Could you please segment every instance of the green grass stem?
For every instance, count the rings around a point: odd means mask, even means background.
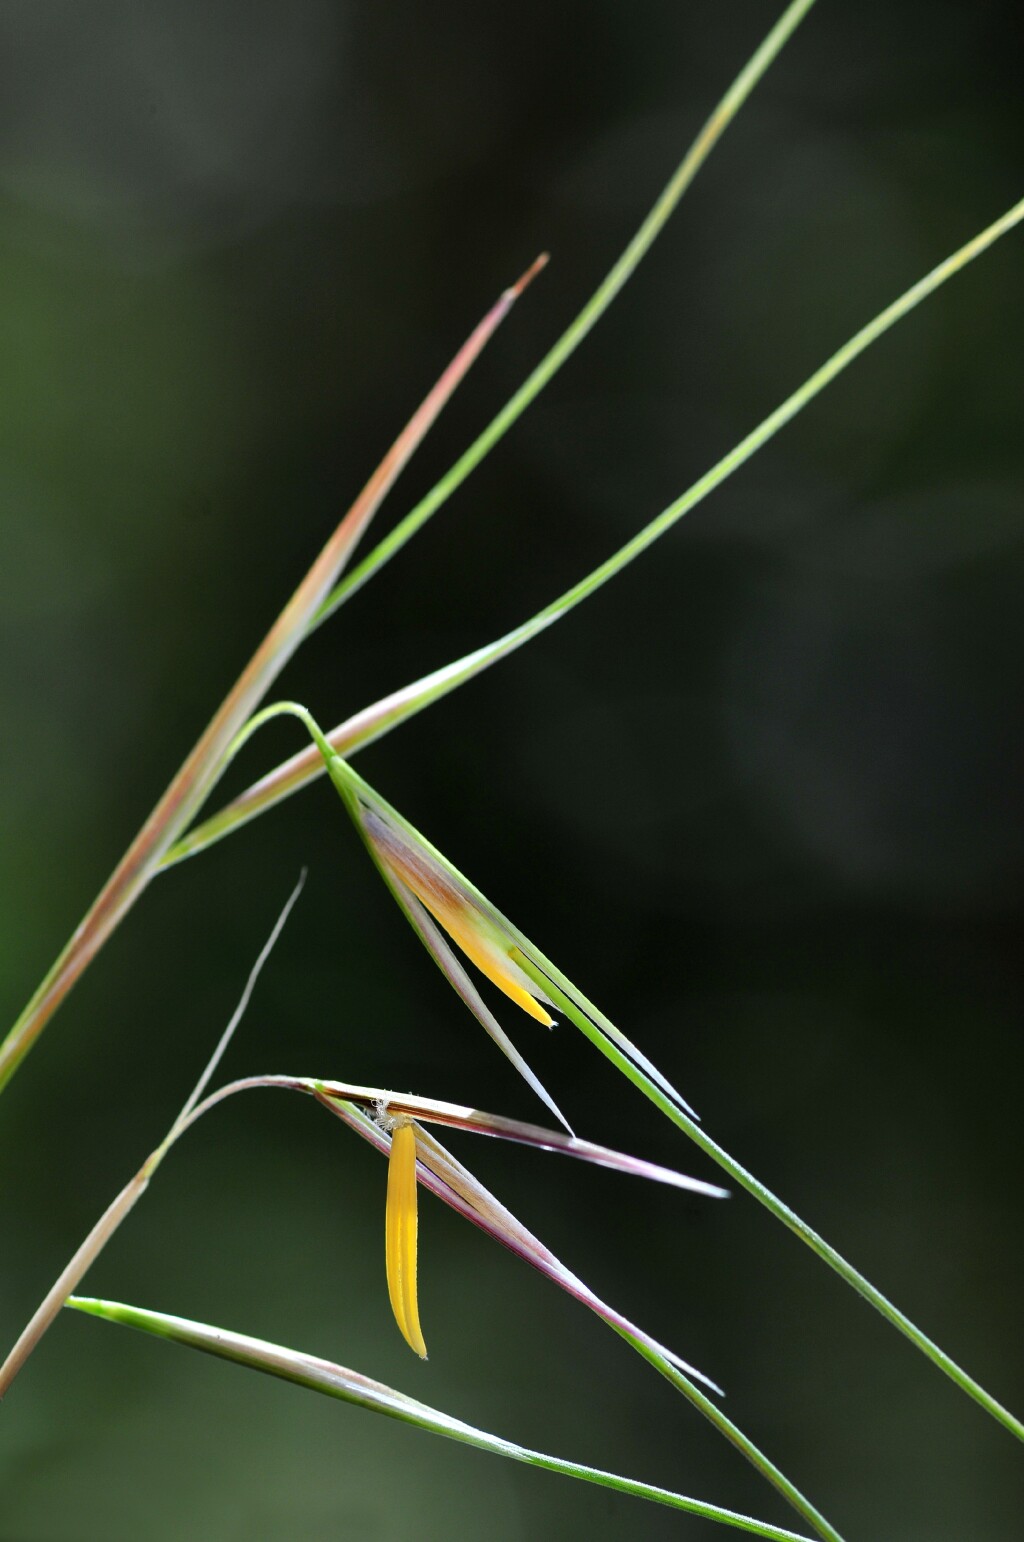
[[[601,287],[523,387],[435,489],[351,575],[352,582],[343,592],[335,586],[357,543],[390,487],[454,390],[543,258],[503,295],[461,349],[383,459],[236,682],[78,926],[0,1044],[0,1092],[6,1086],[56,1010],[129,909],[134,905],[170,850],[202,808],[223,770],[225,749],[306,635],[408,540],[500,438],[588,332],[637,265],[715,143],[814,1],[793,0],[712,114],[658,202]]]
[[[992,1396],[814,1230],[718,1144],[664,1090],[614,1042],[615,1029],[540,950],[535,949],[453,865],[337,755],[307,709],[296,703],[280,702],[265,708],[243,731],[240,740],[277,715],[290,714],[302,720],[327,765],[331,778],[359,827],[355,801],[362,788],[407,832],[471,895],[521,943],[511,951],[516,963],[591,1041],[648,1098],[735,1181],[765,1207],[895,1327],[962,1390],[1018,1439],[1024,1441],[1024,1424]],[[1017,218],[1024,216],[1024,203],[1020,204]]]
[[[325,736],[336,753],[348,755],[371,743],[536,637],[612,579],[732,475],[887,331],[1024,218],[1023,199],[902,294],[842,346],[788,398],[694,484],[602,564],[520,626],[500,638],[369,707]],[[163,860],[168,866],[204,849],[302,787],[325,768],[314,749],[283,763],[177,842]]]
[[[455,464],[402,521],[334,588],[316,611],[310,623],[311,630],[320,624],[388,562],[451,496],[508,431],[578,347],[640,264],[709,154],[813,4],[815,0],[793,0],[716,106],[641,226],[597,290],[530,376]]]
[[[516,961],[546,992],[558,1007],[625,1076],[737,1184],[748,1192],[908,1339],[957,1386],[1020,1441],[1024,1439],[1024,1424],[977,1382],[796,1213],[710,1137],[701,1126],[688,1116],[639,1068],[633,1064],[546,971],[538,968],[525,954],[517,953]]]
[[[94,1298],[71,1297],[66,1304],[72,1309],[219,1357],[317,1392],[396,1419],[404,1423],[525,1464],[598,1485],[632,1497],[650,1500],[773,1542],[808,1542],[804,1536],[728,1509],[592,1467],[554,1457],[496,1436],[448,1415],[402,1393],[345,1368],[283,1346],[178,1317]]]

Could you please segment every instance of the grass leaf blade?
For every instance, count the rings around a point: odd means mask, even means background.
[[[302,1387],[396,1419],[416,1427],[536,1467],[600,1485],[631,1496],[666,1505],[773,1542],[808,1542],[799,1534],[681,1494],[542,1453],[483,1431],[372,1379],[325,1360],[280,1345],[183,1318],[96,1298],[70,1297],[68,1307],[115,1324],[132,1327],[155,1336],[291,1382]]]

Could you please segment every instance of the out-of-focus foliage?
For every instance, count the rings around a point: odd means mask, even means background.
[[[1015,236],[914,315],[665,543],[551,634],[366,753],[370,779],[558,958],[680,1087],[712,1129],[991,1389],[1019,1412],[1019,1173],[1022,666],[1021,237]],[[554,256],[394,494],[392,518],[441,472],[539,357],[619,251],[695,128],[768,23],[754,0],[481,6],[232,3],[154,6],[23,2],[5,7],[0,124],[0,914],[0,1004],[12,1019],[344,505],[471,324],[541,247]],[[820,2],[607,319],[507,441],[409,550],[310,643],[283,682],[327,723],[522,619],[588,569],[711,463],[876,309],[1019,196],[1020,88],[1010,16],[997,4]],[[310,884],[233,1048],[229,1068],[347,1077],[534,1117],[530,1094],[460,1010],[368,867],[331,792],[322,784],[154,886],[49,1028],[0,1108],[0,1316],[12,1340],[66,1256],[180,1106],[302,861]],[[432,1358],[421,1368],[393,1330],[383,1284],[383,1167],[297,1099],[229,1105],[184,1141],[84,1288],[311,1348],[511,1437],[772,1516],[755,1475],[597,1324],[430,1200],[421,1205],[420,1288]],[[749,1201],[711,1205],[490,1146],[472,1157],[484,1180],[591,1285],[726,1385],[730,1412],[849,1535],[915,1542],[1011,1542],[1024,1500],[1015,1445]],[[688,1523],[436,1443],[218,1366],[71,1320],[59,1322],[3,1408],[0,1532],[24,1542],[410,1536],[516,1538],[678,1536]],[[678,1166],[694,1159],[572,1032],[522,1043],[579,1133]],[[232,790],[301,740],[283,724],[253,742],[227,785]]]

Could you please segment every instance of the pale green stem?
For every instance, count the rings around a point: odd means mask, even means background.
[[[197,1101],[238,1022],[254,983],[300,891],[296,888],[250,975],[242,1000],[195,1090],[162,1142],[99,1219],[44,1298],[0,1368],[0,1396],[1,1400],[68,1299],[148,1186],[149,1181],[173,1145],[205,1114],[239,1092],[272,1087],[315,1095],[324,1084],[305,1078],[254,1076],[225,1085],[201,1102]],[[746,1435],[670,1361],[638,1337],[612,1321],[611,1326],[701,1412],[814,1529],[825,1542],[842,1542],[842,1538],[804,1495]],[[305,723],[309,716],[298,704],[281,704],[282,713],[292,713]],[[793,1536],[789,1532],[769,1531],[766,1535]],[[267,708],[267,716],[278,715],[274,708]],[[361,1112],[347,1103],[355,1115]]]
[[[691,1404],[723,1435],[814,1529],[823,1542],[843,1542],[842,1537],[814,1505],[748,1437],[727,1416],[720,1407],[691,1380],[641,1340],[616,1326],[616,1331],[650,1364],[684,1395]]]
[[[774,1542],[808,1542],[798,1534],[730,1510],[631,1479],[538,1452],[476,1428],[383,1385],[340,1367],[282,1346],[199,1323],[114,1302],[71,1297],[68,1307],[213,1355],[340,1400],[392,1417],[418,1428],[533,1466],[668,1506]]]
[[[659,1089],[639,1068],[635,1067],[557,984],[518,949],[514,951],[515,960],[598,1049],[711,1159],[809,1247],[823,1261],[889,1321],[961,1389],[1017,1438],[1024,1441],[1024,1424],[993,1397],[789,1207],[720,1146]]]
[[[648,216],[596,292],[530,376],[465,453],[414,509],[336,586],[313,614],[310,631],[321,623],[400,550],[454,492],[511,427],[581,343],[641,262],[710,152],[815,1],[793,0],[713,111]]]
[[[744,1189],[750,1193],[900,1331],[946,1375],[1018,1439],[1024,1440],[1024,1425],[980,1385],[802,1219],[716,1143],[607,1037],[563,990],[519,948],[511,950],[518,965],[622,1073]],[[353,803],[362,780],[336,753],[305,707],[284,701],[268,707],[249,723],[240,738],[246,737],[262,723],[280,714],[294,714],[308,729],[324,759],[333,782],[361,828]]]
[[[816,1232],[711,1138],[613,1044],[546,972],[538,968],[527,955],[514,948],[515,961],[621,1072],[724,1170],[812,1249],[815,1253],[885,1317],[958,1386],[1016,1437],[1024,1441],[1024,1425],[992,1396]],[[339,757],[306,708],[296,703],[282,702],[267,707],[246,726],[233,749],[265,721],[282,714],[294,715],[305,724],[324,760],[333,782],[351,812],[356,788],[363,780]],[[1024,215],[1023,202],[1016,217]]]
[[[1024,218],[1024,199],[926,275],[859,331],[771,414],[684,493],[604,563],[522,625],[491,644],[401,690],[357,715],[327,736],[334,751],[350,754],[392,729],[529,641],[609,581],[735,472],[887,330]],[[306,754],[276,769],[186,836],[167,852],[166,865],[198,852],[295,791],[323,769],[314,756]]]
[[[305,726],[326,766],[337,756],[318,724],[306,707],[297,702],[282,700],[270,704],[254,715],[239,732],[229,748],[226,759],[230,761],[259,728],[280,716],[294,716]]]
[[[451,393],[509,307],[544,259],[540,259],[499,301],[464,346],[385,457],[231,691],[67,944],[0,1045],[0,1091],[6,1085],[69,990],[146,886],[166,854],[205,801],[222,771],[224,748],[313,625],[318,625],[345,596],[331,589],[375,509]],[[814,0],[794,0],[712,115],[664,194],[600,290],[520,391],[441,483],[352,576],[360,586],[431,514],[495,443],[594,323],[636,265],[722,131]]]

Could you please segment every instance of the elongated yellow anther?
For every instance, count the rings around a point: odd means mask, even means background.
[[[477,968],[525,1012],[547,1027],[554,1026],[554,1020],[537,999],[537,987],[512,959],[508,941],[439,865],[400,834],[375,812],[367,809],[363,815],[364,827],[380,859],[420,902]]]
[[[386,1211],[386,1268],[390,1301],[397,1325],[411,1348],[423,1359],[428,1356],[419,1321],[417,1294],[417,1210],[416,1143],[413,1126],[405,1122],[393,1131],[389,1163]]]
[[[524,1011],[547,1027],[553,1026],[554,1020],[520,981],[521,971],[497,946],[472,927],[469,921],[470,912],[465,912],[466,922],[453,907],[442,914],[440,907],[432,909],[429,898],[421,894],[418,897],[450,935],[455,943],[477,968]]]

